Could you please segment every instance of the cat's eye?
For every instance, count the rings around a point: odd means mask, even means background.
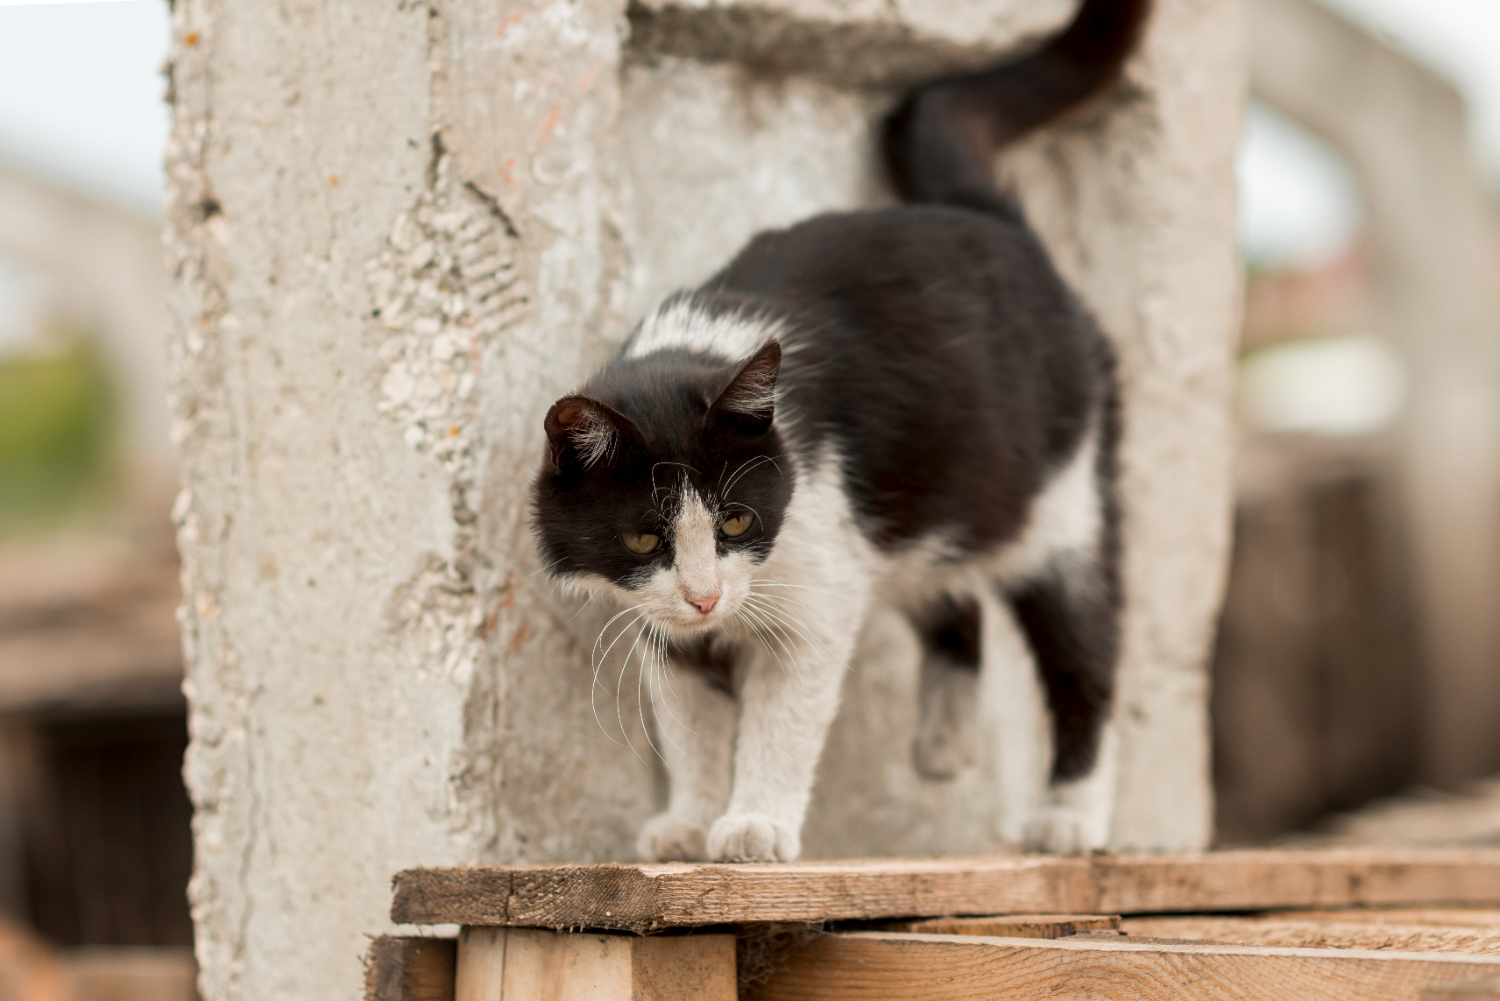
[[[632,533],[628,532],[623,534],[622,538],[625,545],[631,552],[640,555],[647,555],[657,550],[662,542],[659,535],[648,533]]]
[[[749,530],[753,523],[753,515],[746,513],[741,513],[726,518],[720,525],[719,530],[726,538],[736,538],[742,536]]]

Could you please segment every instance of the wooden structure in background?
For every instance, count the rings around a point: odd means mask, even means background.
[[[165,484],[138,481],[134,496],[89,530],[42,540],[4,540],[0,547],[0,910],[50,958],[60,1001],[189,1001],[196,997],[193,928],[185,891],[192,871],[191,806],[181,777],[187,737],[181,642],[174,615],[181,594]],[[30,966],[22,955],[0,949],[0,998],[53,1001],[43,989],[11,988]]]
[[[891,1001],[969,1001],[1067,996],[1196,1001],[1252,997],[1329,1001],[1357,998],[1396,1001],[1500,1001],[1500,849],[1401,851],[1343,849],[1224,852],[1187,856],[1024,857],[761,864],[627,864],[410,870],[396,875],[392,919],[399,923],[460,924],[458,944],[430,939],[380,939],[372,951],[366,1001],[498,1001],[542,997],[559,1001],[727,1001],[736,997],[766,1001],[825,1001],[877,997]]]

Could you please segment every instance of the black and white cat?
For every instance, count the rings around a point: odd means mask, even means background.
[[[546,414],[547,456],[534,487],[534,525],[549,572],[572,589],[613,599],[662,662],[647,678],[670,783],[669,807],[641,830],[639,849],[649,859],[795,860],[815,770],[862,623],[883,609],[908,616],[924,646],[917,767],[937,778],[957,771],[971,713],[955,695],[973,687],[982,642],[977,595],[989,588],[1006,599],[1035,657],[1052,720],[1051,808],[1028,829],[1031,848],[1084,851],[1106,841],[1114,788],[1107,735],[1122,606],[1115,460],[1121,420],[1112,349],[1060,276],[1014,200],[993,184],[993,151],[1111,86],[1148,17],[1150,0],[1086,0],[1069,26],[1031,54],[986,71],[918,87],[887,120],[883,154],[904,206],[816,217],[786,230],[762,233],[702,288],[672,296],[643,320],[614,361]]]

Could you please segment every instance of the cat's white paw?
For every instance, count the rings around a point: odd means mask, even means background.
[[[655,861],[703,861],[709,858],[706,847],[707,837],[704,828],[700,825],[668,813],[664,813],[651,818],[642,826],[637,842],[637,851],[643,859]]]
[[[800,831],[778,821],[770,815],[761,813],[731,813],[724,816],[714,823],[708,835],[707,846],[709,858],[719,861],[793,861],[800,855]]]
[[[1050,808],[1026,824],[1023,836],[1023,849],[1029,852],[1040,852],[1059,855],[1081,855],[1105,846],[1105,837],[1090,828],[1098,827],[1075,810]]]

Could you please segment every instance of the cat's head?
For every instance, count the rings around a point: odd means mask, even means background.
[[[612,594],[673,636],[686,636],[735,621],[778,534],[792,491],[794,473],[775,423],[776,391],[782,349],[773,339],[744,361],[731,364],[704,353],[672,348],[617,361],[576,394],[558,399],[546,416],[547,452],[534,486],[533,515],[543,562],[554,577],[579,591]]]

